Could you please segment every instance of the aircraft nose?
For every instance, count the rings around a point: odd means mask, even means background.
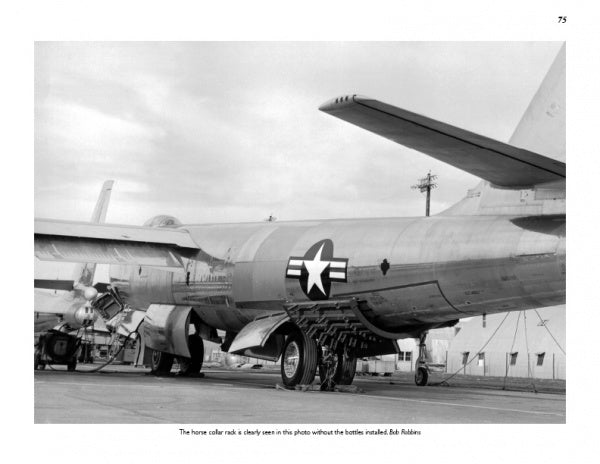
[[[329,112],[334,111],[344,106],[347,106],[351,104],[355,101],[356,94],[352,95],[346,95],[338,97],[331,99],[319,106],[319,111]]]

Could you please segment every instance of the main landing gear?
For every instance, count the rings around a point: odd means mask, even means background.
[[[174,360],[174,356],[168,353],[155,350],[152,351],[150,367],[152,374],[160,376],[163,375],[167,375],[170,373]]]
[[[317,345],[315,341],[307,336],[304,332],[298,330],[291,333],[288,337],[284,345],[281,363],[281,374],[283,383],[287,387],[294,387],[297,385],[304,385],[313,383],[319,358]]]
[[[195,335],[190,335],[188,339],[188,347],[192,357],[177,357],[179,368],[179,375],[186,376],[197,376],[200,372],[202,367],[204,355],[204,347],[202,338]],[[169,375],[175,359],[174,355],[164,352],[153,350],[150,365],[152,374],[159,376]]]
[[[188,344],[191,355],[191,358],[179,357],[177,358],[179,365],[179,374],[183,376],[196,376],[199,374],[202,367],[204,355],[204,347],[202,338],[198,336],[192,335],[188,337]]]
[[[426,386],[428,382],[429,374],[429,369],[427,363],[428,355],[426,345],[426,339],[428,332],[423,332],[419,338],[419,355],[416,362],[415,382],[417,386]]]
[[[357,358],[348,352],[346,347],[340,347],[336,350],[332,350],[326,347],[322,347],[322,355],[319,364],[319,375],[321,383],[321,390],[329,391],[333,390],[336,385],[348,385],[352,384],[356,372]]]
[[[321,386],[321,390],[333,390],[336,385],[351,385],[356,371],[356,357],[349,354],[345,348],[341,346],[334,350],[329,347],[318,345],[316,341],[300,330],[294,330],[287,338],[282,351],[281,368],[282,383],[290,389],[298,385],[307,385],[313,383],[318,369]]]

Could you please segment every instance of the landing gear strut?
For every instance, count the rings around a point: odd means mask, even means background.
[[[424,386],[428,384],[429,370],[427,363],[428,355],[426,347],[426,339],[428,332],[423,332],[419,338],[419,355],[417,359],[416,365],[415,380],[416,385],[420,386]]]
[[[321,383],[321,390],[326,391],[332,391],[336,385],[350,385],[353,381],[356,370],[357,358],[341,346],[335,351],[323,346],[321,357],[319,361],[319,375]]]

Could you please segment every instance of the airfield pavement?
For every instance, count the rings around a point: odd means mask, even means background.
[[[276,387],[280,380],[279,371],[274,369],[259,370],[206,368],[202,378],[186,378],[177,376],[157,377],[150,375],[148,368],[112,365],[97,373],[85,373],[94,365],[80,365],[77,372],[67,372],[64,366],[34,372],[34,423],[100,424],[105,423],[125,424],[140,423],[163,424],[381,424],[566,423],[565,382],[539,381],[536,386],[545,393],[528,391],[503,391],[501,383],[488,381],[480,386],[477,379],[454,379],[449,386],[416,387],[409,374],[395,374],[391,377],[356,377],[354,384],[362,391],[358,393],[284,390]],[[514,384],[518,389],[527,386],[522,382]]]

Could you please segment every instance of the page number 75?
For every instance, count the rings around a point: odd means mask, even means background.
[[[558,16],[558,23],[566,23],[567,21],[567,16]]]

